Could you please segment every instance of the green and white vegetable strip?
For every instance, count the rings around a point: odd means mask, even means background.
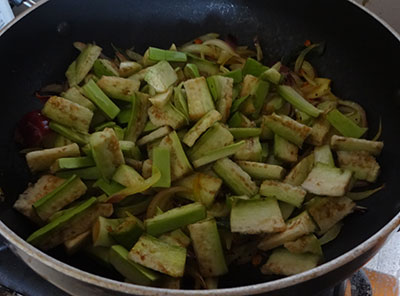
[[[143,55],[130,51],[117,50],[115,59],[104,56],[98,45],[75,43],[81,54],[67,67],[66,76],[69,84],[62,93],[52,96],[44,105],[42,113],[50,119],[49,127],[56,136],[44,148],[26,153],[27,164],[33,173],[42,173],[37,182],[25,189],[13,207],[41,227],[29,237],[27,241],[44,250],[64,244],[68,253],[83,252],[132,283],[151,286],[180,288],[183,277],[193,277],[196,287],[217,288],[219,276],[229,273],[230,265],[251,262],[265,274],[292,275],[313,268],[322,261],[324,244],[334,240],[343,225],[342,219],[354,211],[357,201],[371,196],[385,187],[378,184],[374,189],[352,188],[355,183],[376,182],[381,169],[377,160],[384,146],[384,142],[362,138],[368,129],[363,108],[354,102],[340,100],[332,94],[330,79],[320,77],[305,57],[317,44],[306,47],[297,58],[293,72],[279,62],[270,68],[262,64],[262,52],[258,39],[256,52],[242,46],[234,48],[211,32],[180,47],[173,45],[166,49],[149,47]]]

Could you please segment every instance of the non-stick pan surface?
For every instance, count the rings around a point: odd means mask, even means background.
[[[312,60],[321,76],[333,79],[333,92],[341,98],[359,102],[366,109],[370,128],[369,138],[377,131],[378,123],[382,119],[385,148],[379,159],[383,171],[377,183],[386,183],[386,188],[373,197],[359,203],[369,209],[364,213],[356,213],[345,219],[345,225],[339,237],[323,249],[327,262],[351,250],[376,233],[400,211],[400,188],[399,184],[400,162],[399,142],[400,112],[400,87],[399,80],[400,58],[400,44],[394,35],[367,13],[348,1],[328,0],[324,1],[312,0],[295,1],[287,0],[253,1],[228,0],[220,1],[172,0],[168,1],[102,0],[93,1],[69,0],[52,0],[30,13],[5,32],[0,38],[1,76],[0,123],[0,185],[6,196],[6,201],[0,204],[0,218],[10,229],[24,239],[34,230],[28,221],[11,208],[18,194],[22,192],[31,178],[22,155],[18,153],[19,148],[13,141],[14,126],[24,113],[41,107],[41,103],[33,97],[34,91],[49,83],[63,81],[65,69],[78,52],[72,47],[72,41],[95,42],[104,48],[106,53],[112,54],[111,43],[122,48],[133,47],[141,53],[149,46],[168,47],[173,41],[178,45],[199,35],[210,32],[235,35],[240,43],[250,45],[254,36],[258,35],[264,50],[266,64],[273,63],[290,54],[306,40],[327,43],[324,56]],[[239,268],[233,271],[221,281],[221,286],[232,287],[260,283],[266,279],[256,270]],[[90,263],[80,264],[75,259],[68,259],[55,250],[54,255],[63,260],[87,270],[94,271]]]

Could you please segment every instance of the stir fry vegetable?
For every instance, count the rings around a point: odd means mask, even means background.
[[[24,117],[18,127],[17,140],[30,148],[42,147],[26,153],[26,161],[32,173],[38,175],[38,180],[21,194],[14,207],[39,227],[26,240],[44,251],[63,244],[68,254],[81,252],[120,274],[126,281],[137,284],[179,289],[183,277],[193,277],[195,288],[209,289],[218,287],[218,277],[227,274],[232,265],[251,263],[263,273],[288,276],[313,268],[323,261],[323,246],[339,236],[343,218],[355,211],[357,202],[383,189],[384,185],[353,192],[354,184],[369,184],[377,182],[380,170],[377,159],[383,148],[383,142],[364,138],[368,128],[364,109],[354,102],[342,100],[333,95],[328,78],[319,77],[306,56],[320,45],[308,43],[291,66],[278,62],[269,67],[262,63],[263,55],[259,38],[254,38],[255,51],[218,38],[218,34],[210,33],[178,47],[174,44],[168,49],[151,47],[142,55],[130,50],[117,50],[115,59],[105,56],[99,46],[77,42],[73,45],[82,52],[66,69],[67,88],[40,98],[45,100],[43,108]]]

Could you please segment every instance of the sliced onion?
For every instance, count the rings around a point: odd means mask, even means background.
[[[369,197],[379,191],[385,187],[385,184],[382,185],[378,187],[377,188],[359,192],[348,192],[346,195],[346,196],[354,201],[357,201],[362,200]]]
[[[255,48],[256,48],[256,53],[257,61],[261,61],[263,58],[263,54],[261,46],[259,40],[258,36],[255,36],[253,40]]]
[[[147,209],[146,216],[146,218],[151,218],[155,216],[157,211],[157,207],[161,209],[161,210],[165,210],[166,206],[170,201],[171,199],[176,193],[188,191],[188,189],[184,187],[178,186],[174,187],[171,187],[161,191],[154,196]]]
[[[249,57],[254,57],[256,56],[256,52],[253,50],[247,48],[247,46],[240,46],[236,48],[236,53],[242,57],[246,58]]]
[[[218,54],[216,50],[215,49],[211,47],[204,44],[204,43],[202,44],[191,44],[180,48],[180,51],[189,53],[193,53],[201,55],[205,55],[210,57],[214,59],[216,59],[218,58]]]
[[[321,237],[319,239],[320,244],[323,245],[328,243],[336,239],[340,232],[343,225],[343,223],[341,222],[339,222],[334,225]]]
[[[203,45],[213,45],[221,49],[222,50],[224,50],[231,54],[233,56],[239,56],[232,48],[229,44],[224,41],[223,41],[219,39],[211,39],[204,42]]]
[[[230,59],[232,58],[232,54],[224,50],[221,50],[218,57],[217,62],[218,64],[223,65]]]
[[[301,52],[296,60],[294,70],[297,73],[299,73],[300,69],[301,69],[305,58],[308,53],[313,49],[319,46],[321,44],[313,44],[309,46],[302,50],[302,52]]]
[[[125,52],[128,57],[134,61],[135,61],[139,63],[143,60],[143,56],[140,54],[130,49],[127,49],[129,50],[125,50],[127,51]]]
[[[108,198],[106,202],[111,203],[116,203],[121,201],[126,198],[126,197],[134,194],[143,192],[150,188],[153,185],[161,178],[161,172],[156,168],[155,172],[154,172],[150,178],[148,178],[136,186],[134,187],[128,187],[112,195]]]
[[[382,131],[382,121],[380,117],[379,121],[379,125],[377,134],[373,137],[372,141],[376,141],[381,137]]]
[[[304,60],[301,68],[301,72],[302,72],[310,78],[308,79],[314,80],[316,77],[316,72],[313,66],[306,60]]]
[[[362,127],[366,127],[368,126],[367,122],[366,113],[364,109],[358,104],[352,101],[340,100],[337,102],[342,106],[346,106],[351,108],[360,114],[360,126]]]
[[[217,33],[207,33],[209,34],[202,35],[196,38],[195,38],[188,42],[182,45],[182,47],[185,47],[194,43],[196,39],[197,41],[198,39],[204,42],[205,41],[212,39],[215,39],[219,37],[220,35]]]

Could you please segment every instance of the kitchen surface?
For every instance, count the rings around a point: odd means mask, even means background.
[[[12,260],[10,265],[10,257],[14,258],[11,252],[2,246],[2,241],[0,236],[0,296],[16,295],[20,294],[14,294],[11,290],[7,292],[2,290],[1,286],[5,286],[11,289],[17,289],[19,293],[26,295],[66,295],[50,284],[46,284],[42,286],[36,285],[42,281],[39,276],[35,274],[16,258]],[[387,243],[380,251],[365,267],[369,269],[390,275],[400,281],[400,232],[395,232]],[[365,5],[366,8],[371,10],[381,17],[391,26],[400,33],[400,0],[357,0],[358,3]],[[14,15],[18,15],[32,5],[33,1],[27,2],[25,3],[13,8]],[[372,42],[377,42],[377,40],[372,40]],[[386,294],[378,294],[381,295],[388,295]],[[18,283],[24,283],[21,285]]]

